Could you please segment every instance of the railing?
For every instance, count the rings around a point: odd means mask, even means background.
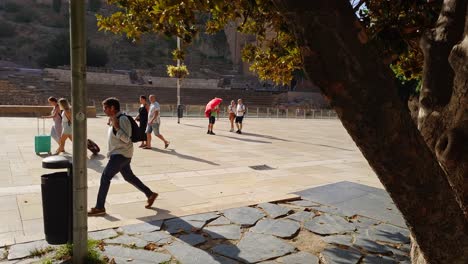
[[[336,119],[337,115],[334,110],[326,109],[311,109],[296,107],[246,107],[246,118],[280,118],[303,119]],[[198,118],[205,117],[204,110],[205,112],[205,106],[197,105],[185,105],[184,113],[184,117],[191,118]],[[161,117],[177,117],[177,109],[176,105],[161,105]],[[135,104],[123,104],[120,109],[130,115],[137,116],[139,105]],[[226,107],[223,107],[220,111],[219,117],[228,117],[228,113]],[[100,107],[97,107],[97,115],[104,115]]]

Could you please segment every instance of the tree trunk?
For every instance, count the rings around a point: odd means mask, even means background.
[[[343,124],[379,178],[401,212],[411,232],[422,252],[422,257],[429,263],[468,264],[468,232],[467,221],[458,202],[460,196],[455,194],[450,184],[446,173],[439,164],[434,154],[424,140],[398,96],[394,81],[388,65],[384,65],[373,48],[367,44],[367,38],[356,17],[348,0],[273,0],[296,36],[302,53],[305,72],[321,89],[323,93],[337,113]],[[455,56],[451,52],[451,65],[457,64],[465,73],[455,74],[454,84],[461,83],[463,78],[466,96],[467,61],[466,52],[461,46]],[[458,120],[466,120],[466,111],[455,106]],[[448,138],[463,138],[463,132],[448,133]],[[453,145],[441,142],[441,149],[446,149]],[[466,101],[462,100],[457,106],[466,105]],[[448,73],[445,78],[452,77]]]

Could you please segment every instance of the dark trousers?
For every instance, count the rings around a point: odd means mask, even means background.
[[[135,176],[132,171],[130,166],[131,158],[127,158],[122,155],[118,154],[116,155],[111,155],[109,161],[104,170],[101,177],[100,187],[99,189],[96,206],[97,209],[101,209],[105,208],[105,203],[106,199],[109,189],[112,178],[119,172],[121,173],[125,180],[134,186],[139,190],[143,192],[147,197],[151,196],[153,193],[146,185],[142,183],[140,179]]]

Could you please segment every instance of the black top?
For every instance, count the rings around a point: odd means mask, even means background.
[[[140,127],[144,125],[144,127],[146,127],[148,120],[148,112],[145,106],[146,105],[144,105],[140,107],[138,111],[139,112],[140,126]]]

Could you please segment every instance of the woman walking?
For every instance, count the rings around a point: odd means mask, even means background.
[[[59,144],[60,144],[60,140],[62,133],[62,121],[61,112],[60,108],[58,104],[58,100],[54,97],[49,97],[48,100],[49,106],[50,104],[53,108],[50,115],[46,116],[42,116],[42,118],[52,118],[54,123],[54,124],[51,128],[51,137]]]
[[[141,94],[139,101],[141,105],[138,111],[139,113],[134,120],[139,121],[139,131],[141,134],[141,138],[143,139],[139,147],[142,148],[147,146],[147,141],[146,130],[148,122],[148,118],[149,104],[148,105],[146,96],[142,95]]]
[[[234,121],[236,117],[236,104],[234,100],[231,100],[231,104],[228,107],[229,119],[231,127],[230,132],[234,132]]]
[[[69,138],[71,142],[72,140],[72,122],[71,109],[70,105],[66,99],[62,98],[58,100],[58,104],[60,108],[62,111],[62,134],[59,142],[59,146],[58,148],[54,154],[57,155],[60,153],[65,151],[65,143],[67,138]]]

